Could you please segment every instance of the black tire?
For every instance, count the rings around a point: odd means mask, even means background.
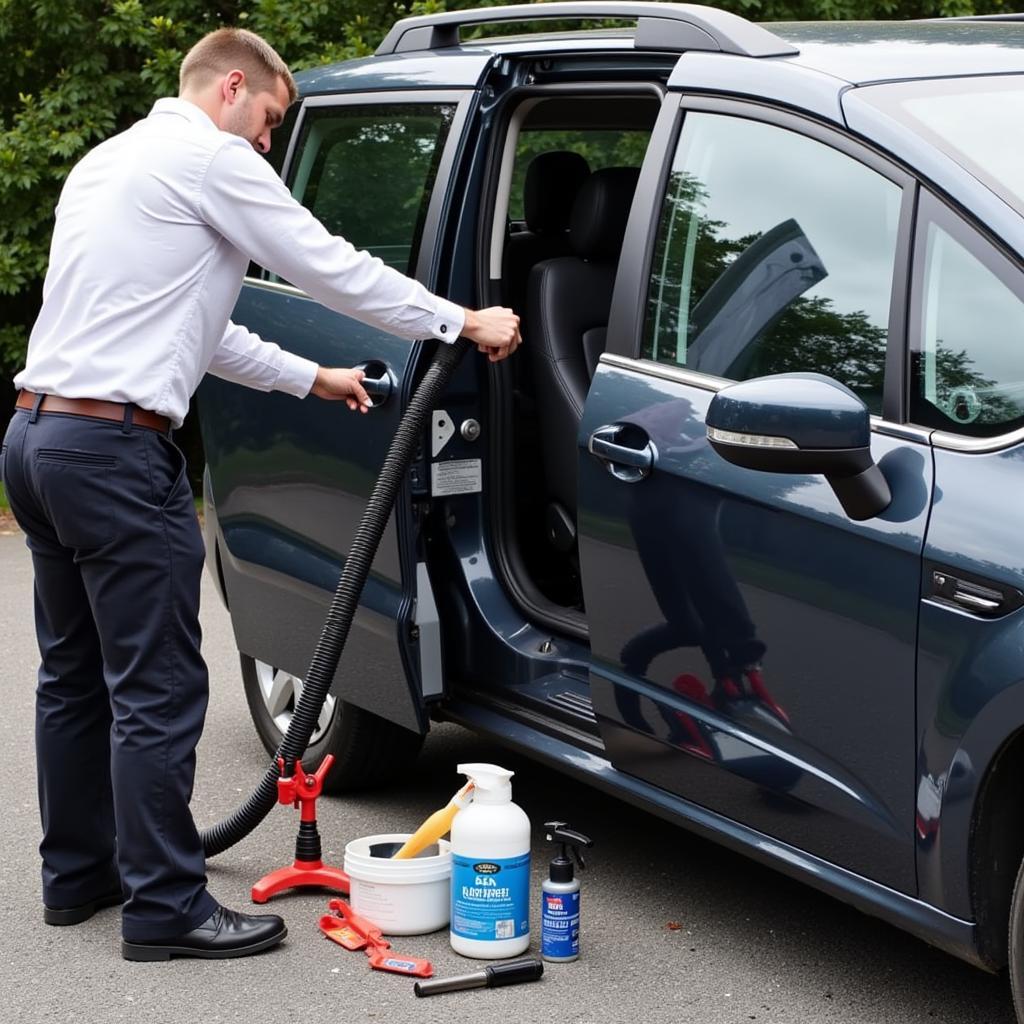
[[[328,753],[335,755],[335,762],[325,781],[324,792],[341,793],[384,786],[410,770],[422,747],[423,737],[365,710],[337,700],[331,713],[322,718],[302,759],[304,769],[314,772]],[[279,747],[288,716],[285,712],[275,721],[264,695],[259,672],[269,669],[248,655],[240,654],[241,669],[247,703],[258,735],[268,753],[273,754]]]
[[[1024,863],[1022,863],[1015,884],[1011,901],[1009,921],[1008,967],[1015,1010],[1018,1024],[1024,1024]]]

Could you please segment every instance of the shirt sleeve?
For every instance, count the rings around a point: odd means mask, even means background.
[[[306,208],[296,201],[266,161],[258,155],[244,139],[226,141],[213,156],[201,186],[198,208],[202,218],[249,258],[298,287],[329,308],[409,340],[431,337],[453,343],[465,326],[463,308],[426,290],[419,282],[405,276],[339,236],[332,235]]]
[[[264,391],[276,390],[283,391],[301,398],[308,395],[315,380],[318,367],[317,363],[281,349],[278,345],[264,340],[246,328],[229,321],[227,328],[208,368],[208,372],[227,380]]]

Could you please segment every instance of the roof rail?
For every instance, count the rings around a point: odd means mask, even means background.
[[[721,52],[753,57],[790,56],[799,52],[795,47],[767,30],[737,15],[709,6],[641,0],[622,2],[618,0],[570,0],[563,2],[511,5],[406,18],[395,23],[376,51],[377,55],[456,47],[460,45],[460,28],[478,25],[555,19],[570,20],[593,19],[638,20],[633,43],[636,49],[680,52],[691,50]]]

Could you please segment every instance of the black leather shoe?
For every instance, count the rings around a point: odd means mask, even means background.
[[[125,901],[122,891],[119,886],[116,891],[112,891],[84,904],[68,908],[55,908],[44,905],[43,910],[43,919],[46,924],[56,926],[65,926],[79,924],[89,919],[98,911],[105,908],[120,905]]]
[[[288,934],[283,919],[276,915],[247,915],[219,906],[212,915],[196,928],[172,939],[158,942],[122,942],[122,955],[125,960],[150,962],[168,960],[172,957],[189,957],[215,959],[247,956],[275,946]]]

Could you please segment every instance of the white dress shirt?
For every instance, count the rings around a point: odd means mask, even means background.
[[[205,112],[187,100],[159,99],[147,118],[95,148],[72,169],[60,196],[40,314],[30,337],[26,368],[13,380],[17,387],[66,397],[131,402],[182,423],[192,395],[206,371],[247,386],[305,396],[314,382],[317,366],[228,321],[250,259],[286,279],[328,307],[409,340],[431,337],[452,342],[464,327],[464,310],[330,233],[289,192],[267,162],[242,138],[219,130]]]

